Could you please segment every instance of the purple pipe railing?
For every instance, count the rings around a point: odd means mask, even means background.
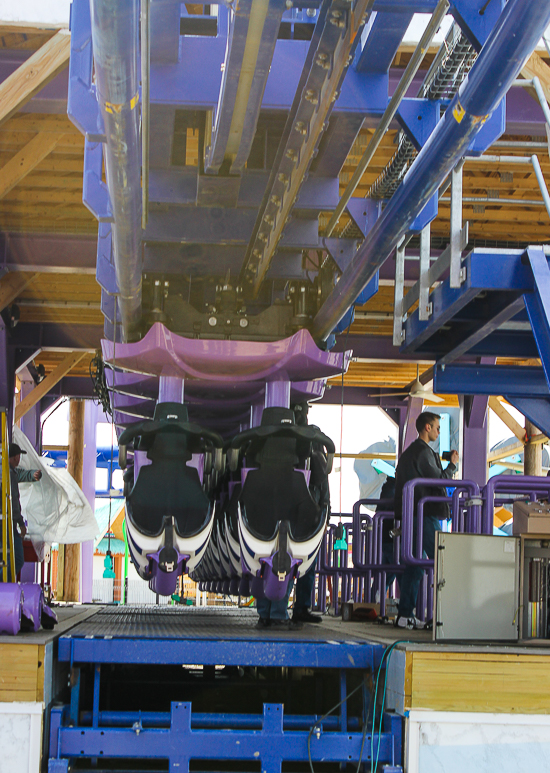
[[[420,478],[409,481],[404,485],[403,494],[401,559],[404,564],[419,566],[423,568],[433,568],[433,560],[426,560],[415,556],[413,552],[413,535],[415,511],[414,495],[415,487],[421,485],[426,487],[433,486],[460,489],[468,492],[471,499],[482,500],[478,484],[470,480],[458,480],[446,479]],[[452,502],[452,498],[442,497],[426,497],[424,501],[443,501]],[[420,527],[417,532],[421,535],[422,531]],[[422,545],[421,539],[419,545],[420,549]],[[476,504],[471,507],[477,507],[480,505]]]
[[[483,498],[484,502],[483,507],[482,520],[484,533],[492,535],[494,515],[495,495],[496,492],[509,494],[528,495],[533,502],[541,495],[546,497],[550,497],[550,479],[542,477],[530,476],[499,475],[491,478],[483,490]]]

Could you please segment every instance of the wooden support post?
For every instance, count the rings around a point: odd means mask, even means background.
[[[83,470],[85,401],[71,399],[69,414],[69,440],[67,462],[67,469],[78,485],[82,487]],[[68,601],[79,601],[80,569],[80,544],[66,544],[64,554],[64,581],[63,600]]]
[[[68,30],[61,29],[37,51],[33,54],[0,84],[0,123],[4,122],[15,113],[62,70],[68,66],[70,53],[70,34]]]
[[[524,453],[524,475],[535,476],[543,476],[542,465],[542,444],[534,442],[535,436],[541,434],[539,429],[527,419],[525,421],[525,429],[526,435],[530,440],[525,444]]]

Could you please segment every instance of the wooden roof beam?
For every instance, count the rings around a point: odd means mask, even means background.
[[[18,421],[33,407],[64,377],[71,371],[74,366],[78,364],[88,352],[88,350],[78,350],[69,353],[50,374],[33,389],[15,408],[15,421]]]
[[[64,136],[44,132],[37,135],[29,142],[4,165],[0,171],[0,200],[32,171],[56,146]]]
[[[4,275],[0,280],[0,312],[2,311],[14,301],[37,275],[34,273],[26,273],[15,272]]]
[[[13,115],[61,71],[68,66],[70,51],[70,34],[67,29],[60,30],[0,84],[0,124]]]
[[[522,69],[521,74],[523,78],[530,80],[534,77],[538,77],[547,101],[550,103],[550,68],[538,53],[535,50],[531,55]],[[528,89],[532,96],[538,101],[536,94],[533,89]]]
[[[515,420],[515,419],[505,408],[497,397],[491,396],[488,401],[488,404],[491,409],[503,422],[519,441],[524,442],[525,438],[525,428]]]

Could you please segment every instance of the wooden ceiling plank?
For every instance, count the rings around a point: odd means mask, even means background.
[[[13,115],[61,71],[68,66],[70,50],[70,33],[64,29],[59,31],[0,84],[0,124]]]
[[[27,273],[13,272],[7,274],[0,279],[0,311],[3,310],[12,303],[37,275]]]
[[[18,421],[65,376],[70,372],[75,365],[88,353],[82,350],[80,351],[74,351],[68,354],[55,369],[55,370],[42,381],[19,403],[15,406],[15,421]]]
[[[24,146],[25,147],[14,156],[0,169],[0,200],[8,193],[53,150],[63,135],[58,135],[47,133],[40,133]]]

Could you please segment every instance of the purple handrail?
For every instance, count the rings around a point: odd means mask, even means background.
[[[550,497],[550,479],[534,476],[526,476],[499,475],[491,478],[483,490],[483,497],[484,501],[482,519],[484,533],[488,534],[492,534],[493,526],[493,515],[495,492],[505,493],[510,494],[529,495],[532,501],[540,494]]]
[[[423,478],[418,478],[407,482],[403,488],[402,536],[401,551],[401,559],[403,563],[428,568],[433,567],[433,561],[415,557],[413,553],[413,532],[415,512],[414,491],[416,486],[456,488],[467,491],[471,498],[480,499],[480,492],[478,484],[470,480],[462,480]],[[426,497],[424,501],[453,501],[446,497]],[[475,508],[479,505],[471,505]],[[418,531],[421,536],[420,527]]]

